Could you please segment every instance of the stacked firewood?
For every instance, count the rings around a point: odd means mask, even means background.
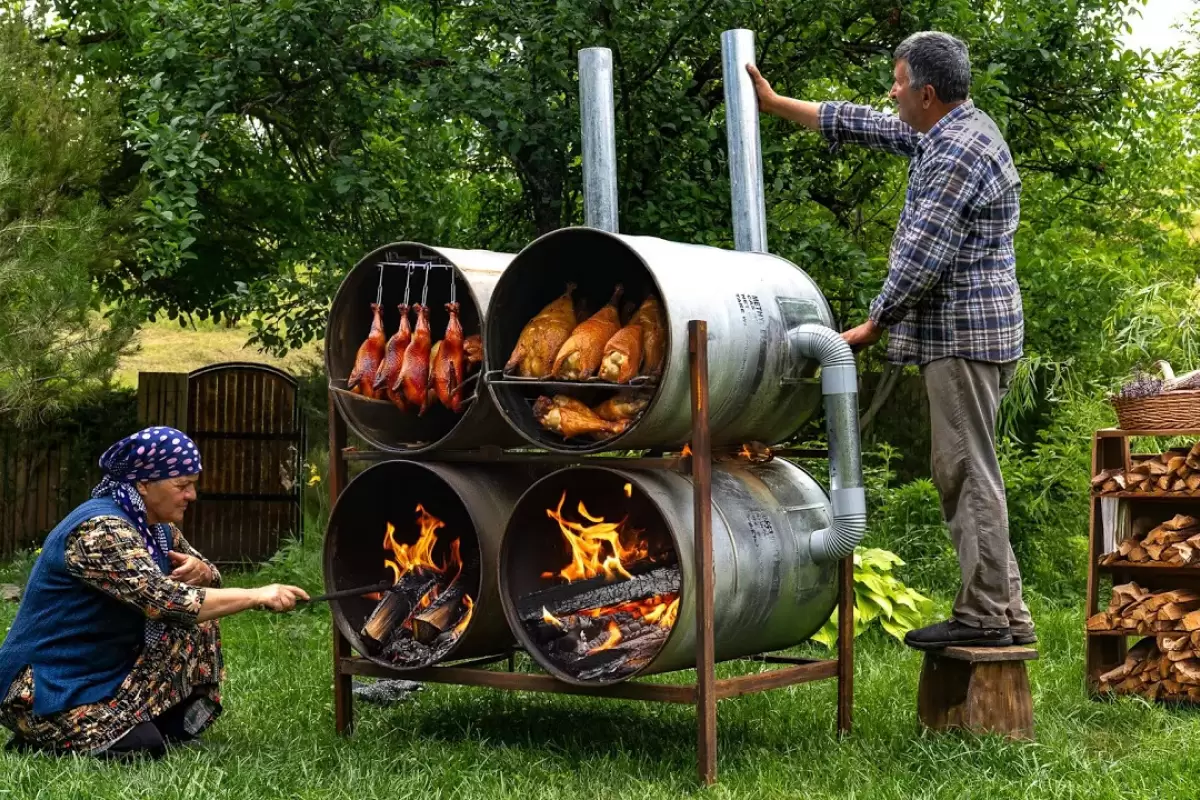
[[[1105,565],[1129,563],[1170,566],[1195,566],[1200,568],[1200,518],[1177,513],[1172,519],[1166,521],[1142,535],[1136,534],[1122,541],[1115,550],[1105,555],[1100,562]]]
[[[1187,589],[1180,589],[1151,592],[1144,589],[1134,582],[1114,586],[1112,599],[1107,610],[1097,613],[1087,620],[1088,631],[1126,630],[1135,633],[1180,632],[1200,631],[1200,592]]]
[[[1093,491],[1100,493],[1133,492],[1200,495],[1200,440],[1190,448],[1174,448],[1156,456],[1151,456],[1138,460],[1128,471],[1119,468],[1105,470],[1092,478]]]
[[[1099,676],[1098,690],[1103,693],[1138,694],[1152,700],[1200,702],[1200,630],[1188,634],[1146,638],[1130,649],[1124,662],[1115,668]]]

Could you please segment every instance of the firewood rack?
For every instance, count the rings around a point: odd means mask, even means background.
[[[849,734],[852,724],[854,611],[853,556],[839,562],[837,657],[832,659],[812,659],[766,654],[736,659],[775,666],[767,671],[718,679],[715,674],[714,583],[711,517],[711,447],[706,321],[694,320],[688,323],[692,418],[691,456],[620,459],[621,467],[672,470],[692,476],[694,506],[697,621],[696,678],[694,683],[666,684],[629,681],[608,686],[589,687],[570,684],[546,674],[515,672],[514,651],[449,665],[410,670],[392,669],[353,654],[349,641],[333,626],[334,698],[336,730],[348,735],[353,729],[352,677],[401,678],[415,681],[556,694],[565,694],[695,705],[697,713],[698,775],[705,786],[717,782],[717,701],[834,677],[838,682],[836,727],[839,735]],[[347,428],[330,397],[330,466],[328,480],[331,502],[335,502],[347,483],[348,461],[380,461],[402,459],[451,462],[563,464],[598,463],[595,458],[507,452],[492,447],[479,450],[412,455],[347,449]],[[828,450],[776,449],[774,455],[807,458],[828,457]],[[490,668],[506,661],[507,671]]]

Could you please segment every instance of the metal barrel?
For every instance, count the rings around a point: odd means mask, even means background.
[[[397,305],[404,301],[407,281],[409,301],[417,304],[424,297],[430,309],[430,328],[434,343],[442,337],[449,318],[444,305],[450,300],[452,275],[465,337],[482,332],[486,309],[496,283],[512,259],[513,254],[436,247],[414,242],[397,242],[380,247],[363,257],[345,276],[330,307],[325,338],[325,365],[334,402],[352,432],[374,449],[400,453],[420,453],[435,450],[473,449],[486,445],[506,446],[520,442],[495,409],[493,399],[478,376],[466,397],[470,405],[459,415],[435,403],[420,417],[415,410],[403,412],[386,400],[374,400],[346,391],[346,381],[354,367],[357,350],[369,334],[372,318],[371,305],[381,295],[386,335],[390,337],[400,326]],[[432,264],[426,286],[424,264]]]
[[[418,504],[447,524],[438,533],[439,541],[460,537],[464,564],[475,558],[479,584],[473,593],[474,607],[469,625],[456,645],[441,659],[445,661],[503,653],[514,642],[499,600],[496,566],[505,525],[518,498],[545,470],[514,464],[488,466],[447,464],[397,460],[378,463],[360,473],[346,486],[332,510],[326,531],[324,553],[324,580],[327,593],[388,580],[394,573],[383,564],[387,554],[382,544],[388,522],[397,526],[397,540],[406,536]],[[357,651],[388,667],[405,668],[369,654],[363,645],[359,631],[378,601],[370,598],[355,597],[330,600],[334,622]]]
[[[500,556],[501,599],[511,627],[523,647],[550,673],[578,685],[602,685],[653,673],[695,666],[697,585],[692,554],[694,549],[693,499],[691,477],[668,471],[584,466],[564,468],[539,480],[519,499],[506,528]],[[789,462],[777,459],[765,464],[715,463],[712,472],[712,525],[715,584],[714,621],[716,658],[722,660],[787,648],[809,639],[829,618],[837,602],[838,562],[814,563],[808,545],[813,532],[830,526],[832,512],[827,494],[811,475]],[[546,508],[556,508],[565,489],[567,509],[583,498],[590,513],[613,521],[628,515],[628,524],[650,539],[652,552],[667,537],[682,573],[678,616],[662,648],[644,667],[612,680],[582,680],[550,657],[522,624],[518,610],[520,598],[545,585],[544,572],[560,570],[565,553],[558,525],[546,516]]]
[[[712,442],[714,446],[737,445],[751,440],[772,444],[786,440],[821,407],[818,363],[790,344],[789,332],[809,323],[832,328],[834,320],[830,306],[814,281],[800,267],[769,253],[731,251],[650,237],[615,234],[588,228],[568,228],[545,234],[518,253],[495,285],[487,316],[484,339],[486,383],[501,413],[521,436],[536,446],[563,453],[590,453],[613,449],[669,448],[684,445],[691,433],[687,323],[691,318],[708,320]],[[634,389],[650,400],[643,414],[621,434],[605,441],[569,440],[542,428],[533,417],[532,403],[539,394],[555,394],[564,388],[515,381],[501,372],[526,323],[563,292],[568,281],[578,285],[573,296],[587,301],[587,315],[607,302],[617,282],[625,288],[624,300],[637,304],[650,292],[659,297],[667,326],[667,353],[662,375],[654,382]],[[565,388],[589,404],[609,396],[587,383]]]

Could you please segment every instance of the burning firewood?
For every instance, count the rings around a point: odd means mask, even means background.
[[[656,567],[651,564],[640,565],[644,572],[635,572],[632,578],[613,582],[604,576],[554,586],[534,592],[522,598],[519,606],[522,622],[543,619],[543,609],[556,616],[570,614],[583,610],[617,605],[678,592],[680,584],[680,572],[677,566]]]
[[[393,587],[386,592],[363,626],[360,632],[364,645],[371,649],[376,653],[383,649],[396,629],[405,623],[424,597],[437,587],[437,575],[418,569],[405,574]]]
[[[461,618],[463,611],[463,600],[465,593],[464,582],[456,578],[437,598],[431,605],[413,615],[411,623],[414,637],[420,643],[430,646],[436,638],[449,629]]]

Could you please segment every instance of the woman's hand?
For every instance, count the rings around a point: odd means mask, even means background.
[[[171,564],[174,568],[170,575],[172,579],[191,586],[206,587],[212,583],[213,575],[209,567],[200,559],[191,555],[174,551],[168,551],[168,557]]]
[[[303,589],[294,586],[277,584],[272,584],[256,590],[259,607],[276,612],[284,612],[291,611],[295,606],[298,600],[308,600],[309,596]]]

